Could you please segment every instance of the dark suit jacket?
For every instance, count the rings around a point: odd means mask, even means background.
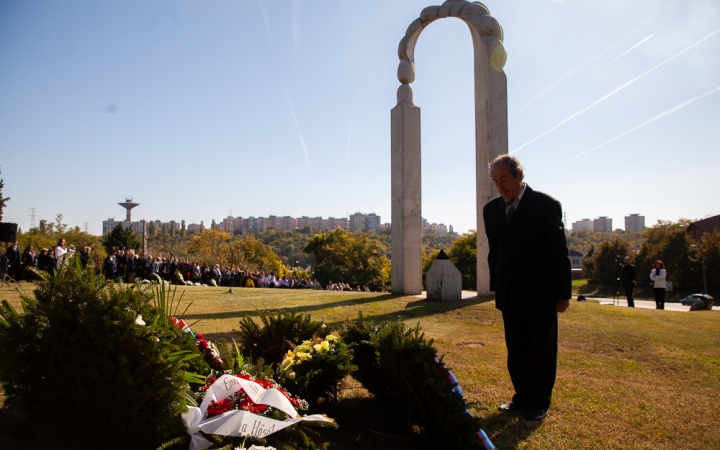
[[[571,267],[562,218],[561,203],[544,193],[533,191],[528,185],[509,224],[506,220],[505,209],[505,200],[501,197],[497,197],[486,204],[483,209],[485,229],[489,244],[489,252],[488,259],[491,283],[490,289],[496,292],[496,307],[501,310],[513,313],[530,313],[544,311],[555,311],[557,300],[571,298]]]

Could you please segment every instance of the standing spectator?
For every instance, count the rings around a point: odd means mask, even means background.
[[[7,270],[7,274],[15,280],[20,282],[22,260],[21,259],[22,253],[17,240],[12,245],[8,247],[6,253],[9,266]]]
[[[116,272],[117,264],[115,257],[114,252],[111,251],[106,257],[103,264],[103,272],[107,280],[113,280]]]
[[[59,239],[58,243],[54,249],[55,269],[60,270],[62,266],[63,261],[69,251],[66,247],[66,239]]]
[[[667,275],[664,264],[661,260],[657,260],[654,265],[654,269],[650,272],[650,278],[653,282],[654,293],[656,305],[656,309],[664,310],[664,301],[666,286],[666,277]]]
[[[116,251],[115,255],[116,265],[116,276],[120,277],[124,280],[126,272],[126,262],[125,253],[123,249]]]
[[[636,269],[634,265],[630,264],[630,257],[626,256],[624,259],[624,264],[621,275],[621,280],[627,297],[628,307],[634,308],[634,303],[633,290],[636,284]]]
[[[37,267],[38,262],[37,259],[37,255],[32,244],[30,244],[23,253],[22,258],[22,263],[24,270],[24,277],[26,281],[30,281],[32,277],[32,273],[28,270],[32,267]]]
[[[91,250],[91,247],[87,246],[86,245],[80,253],[79,253],[81,265],[83,269],[85,269],[91,256],[90,254]]]
[[[43,248],[37,258],[37,265],[38,269],[43,271],[50,272],[54,269],[54,260],[49,249]]]
[[[140,252],[136,261],[135,266],[136,277],[142,279],[147,279],[148,275],[147,271],[148,269],[149,263],[144,252]]]
[[[202,280],[202,274],[200,266],[197,262],[193,262],[192,266],[191,275],[191,281],[194,283],[200,283]]]

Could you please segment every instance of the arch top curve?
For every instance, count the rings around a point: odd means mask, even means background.
[[[419,18],[413,21],[407,29],[405,35],[400,41],[398,48],[398,55],[400,62],[398,69],[398,80],[404,84],[411,84],[415,78],[414,52],[416,43],[423,29],[436,20],[448,17],[455,17],[462,20],[475,32],[480,36],[487,46],[492,59],[492,67],[501,71],[506,61],[506,53],[502,44],[503,38],[503,29],[497,20],[491,16],[488,8],[480,2],[471,2],[464,0],[448,0],[439,6],[430,6],[423,9]]]

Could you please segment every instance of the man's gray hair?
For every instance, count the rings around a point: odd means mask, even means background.
[[[524,170],[522,165],[518,158],[509,154],[504,154],[498,156],[491,161],[488,166],[489,170],[494,164],[498,163],[507,164],[509,171],[513,177],[516,177],[519,172]]]

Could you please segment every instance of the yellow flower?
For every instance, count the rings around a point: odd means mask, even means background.
[[[326,335],[325,341],[329,342],[333,342],[338,340],[339,339],[335,336],[331,334],[330,333],[327,337]]]
[[[308,352],[297,352],[296,355],[299,361],[298,363],[301,361],[307,360],[311,359],[312,355]]]
[[[316,353],[322,353],[323,351],[322,344],[317,344],[313,346],[313,347]]]
[[[295,372],[291,372],[288,376],[289,379],[294,380],[296,376]]]
[[[281,370],[285,370],[293,364],[293,358],[289,356],[284,359],[283,360],[281,364]]]

